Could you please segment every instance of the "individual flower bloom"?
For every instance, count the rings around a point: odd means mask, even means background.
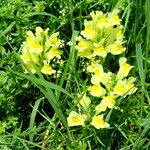
[[[97,114],[101,112],[106,110],[108,106],[108,108],[113,108],[115,104],[116,103],[115,98],[114,96],[107,96],[103,98],[100,104],[95,107],[95,109]]]
[[[112,78],[112,73],[111,72],[105,73],[103,70],[102,65],[100,69],[99,67],[99,69],[94,71],[94,75],[93,73],[91,80],[91,83],[95,85],[99,84],[100,82],[104,84],[104,85],[110,82]]]
[[[80,57],[84,57],[90,59],[93,57],[91,49],[86,49],[81,52],[79,54]]]
[[[59,49],[55,48],[51,48],[49,51],[44,54],[47,61],[49,61],[53,59],[55,57],[59,59],[62,57],[60,56],[62,53]]]
[[[45,47],[46,52],[50,47],[52,47],[59,48],[61,44],[61,40],[58,38],[59,32],[55,32],[57,33],[54,33],[49,37],[46,38]]]
[[[48,28],[44,30],[40,27],[38,27],[40,26],[36,27],[35,32],[35,34],[36,38],[40,41],[38,42],[42,42],[45,35],[45,39],[48,35],[49,28]]]
[[[90,14],[90,15],[92,18],[92,19],[97,21],[97,19],[104,17],[104,15],[102,11],[92,11]]]
[[[53,69],[50,65],[45,62],[44,61],[44,65],[41,69],[41,71],[43,74],[47,74],[50,75],[56,72],[56,70],[53,70]]]
[[[93,27],[92,22],[90,21],[85,20],[84,24],[85,26],[85,28],[82,32],[81,30],[81,35],[87,39],[94,39],[96,36],[96,32],[97,32]]]
[[[25,73],[28,73],[28,69],[31,73],[35,74],[36,72],[36,70],[32,64],[33,63],[28,62],[30,63],[25,64],[25,69],[26,67]]]
[[[93,85],[88,88],[90,89],[88,89],[91,95],[96,97],[100,97],[105,95],[106,91],[103,87],[100,86],[100,84],[98,85]]]
[[[92,46],[91,42],[90,42],[86,40],[81,38],[78,42],[76,46],[76,50],[77,49],[79,53],[84,51],[85,50],[90,49]]]
[[[126,49],[127,48],[123,47],[122,42],[118,41],[117,40],[114,44],[110,45],[108,45],[106,49],[107,49],[107,51],[114,55],[117,55],[123,53]]]
[[[93,73],[98,70],[100,69],[100,70],[104,69],[102,67],[102,65],[95,61],[94,61],[89,65],[87,67],[87,71]]]
[[[107,52],[104,47],[105,46],[98,44],[100,43],[94,43],[93,46],[94,44],[93,55],[93,56],[97,56],[106,57],[107,53]]]
[[[100,115],[96,116],[93,116],[91,124],[93,126],[97,129],[104,128],[108,128],[111,126],[106,122],[104,121],[103,116],[104,115]]]
[[[124,57],[121,57],[119,60],[119,65],[120,67],[116,77],[117,80],[124,79],[122,78],[127,77],[130,71],[130,70],[134,67],[125,62],[128,60]]]
[[[119,11],[120,10],[114,10],[114,11],[108,14],[108,17],[109,21],[108,21],[110,25],[120,25],[120,22],[121,20],[118,15]]]
[[[97,20],[97,27],[100,29],[105,28],[107,28],[111,25],[109,25],[109,21],[107,17],[105,16],[102,17]]]
[[[89,97],[87,96],[86,95],[85,93],[82,98],[80,100],[78,105],[76,105],[80,107],[80,104],[84,109],[88,109],[87,108],[91,103],[91,101]],[[79,96],[81,96],[80,94]]]
[[[126,86],[127,90],[127,95],[130,95],[136,92],[137,88],[135,87],[135,83],[134,83],[136,79],[137,78],[131,77],[130,76],[126,82],[127,84],[127,88]]]
[[[74,111],[71,111],[67,119],[68,125],[69,126],[81,126],[79,125],[84,126],[85,125],[85,121],[87,117],[86,115],[81,115]]]
[[[43,48],[40,44],[38,40],[38,39],[35,38],[34,34],[30,31],[28,31],[27,34],[26,42],[27,50],[29,53],[33,53],[40,54],[43,50]]]
[[[24,53],[23,52],[21,56],[20,56],[23,62],[26,64],[33,61],[36,65],[39,61],[39,58],[37,54],[33,53],[29,53],[25,52]]]
[[[95,107],[96,113],[97,114],[101,113],[102,112],[106,111],[107,107],[107,104],[102,102]]]
[[[115,86],[114,89],[114,94],[116,94],[120,96],[123,96],[126,92],[126,82],[122,81],[124,80],[119,80]]]
[[[116,40],[118,41],[122,41],[124,37],[122,29],[124,27],[120,26],[116,28]]]
[[[133,94],[137,89],[137,87],[136,89],[134,83],[136,79],[137,78],[131,77],[130,78],[122,80],[119,80],[115,86],[114,89],[113,93],[119,95],[119,96],[123,96],[124,94],[124,96]]]
[[[25,64],[29,63],[31,61],[28,53],[25,52],[23,53],[22,54],[20,57]]]

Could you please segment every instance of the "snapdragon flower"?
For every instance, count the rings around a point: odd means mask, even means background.
[[[87,117],[86,115],[81,115],[74,111],[71,111],[67,119],[68,122],[68,126],[81,126],[79,125],[83,126],[86,124],[84,123]]]
[[[26,41],[23,42],[22,47],[22,53],[20,56],[20,57],[24,63],[26,70],[27,68],[26,73],[28,72],[27,70],[31,71],[32,73],[36,73],[36,69],[35,67],[39,68],[43,74],[51,75],[56,73],[56,70],[51,66],[55,66],[54,61],[52,60],[56,59],[60,60],[61,58],[62,51],[60,50],[63,46],[63,40],[61,40],[58,38],[59,34],[59,32],[53,33],[53,34],[49,36],[48,33],[49,29],[48,28],[44,30],[40,27],[36,27],[34,35],[32,31],[28,31],[27,34]]]

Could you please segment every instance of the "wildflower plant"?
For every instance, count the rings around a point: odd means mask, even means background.
[[[32,31],[28,31],[27,34],[26,41],[23,42],[22,47],[22,53],[20,56],[24,64],[26,70],[25,72],[27,73],[29,71],[33,73],[34,74],[38,72],[36,71],[40,71],[42,74],[49,75],[60,76],[61,72],[61,67],[63,64],[63,59],[62,61],[61,56],[62,52],[61,49],[63,46],[64,42],[58,38],[59,34],[59,32],[53,33],[53,34],[49,36],[48,33],[49,29],[44,30],[40,27],[36,27],[34,35]]]
[[[124,45],[125,41],[124,42],[123,27],[121,24],[121,20],[119,17],[119,10],[113,10],[112,12],[104,14],[102,11],[94,11],[90,13],[91,20],[84,20],[84,28],[81,32],[81,35],[76,38],[77,43],[76,48],[78,52],[78,56],[82,59],[83,72],[86,73],[89,81],[87,87],[87,92],[83,91],[83,93],[79,94],[79,101],[77,101],[76,110],[72,110],[69,115],[67,119],[69,126],[77,126],[81,125],[82,126],[91,125],[98,129],[111,127],[109,123],[105,121],[105,116],[107,115],[108,109],[119,108],[116,106],[117,100],[121,97],[125,97],[135,92],[136,88],[134,83],[136,79],[133,77],[128,77],[130,70],[134,67],[127,63],[127,58],[120,56],[118,60],[119,55],[124,53],[126,49]],[[104,66],[106,60],[108,56],[111,57],[116,57],[119,66],[119,70],[113,72]]]

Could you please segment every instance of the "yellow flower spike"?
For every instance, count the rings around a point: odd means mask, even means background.
[[[93,85],[88,88],[90,89],[88,89],[91,95],[96,97],[100,97],[105,95],[106,91],[104,88],[99,85]]]
[[[79,125],[83,126],[86,124],[84,123],[87,117],[86,115],[81,115],[74,111],[71,111],[67,119],[68,125],[69,126],[81,126]]]
[[[55,57],[57,57],[59,59],[61,58],[60,54],[61,56],[62,52],[56,48],[51,48],[46,54],[45,52],[45,57],[48,62],[54,58]]]
[[[45,63],[41,70],[42,73],[45,74],[51,75],[52,74],[56,72],[56,70],[53,70],[51,66]]]
[[[127,77],[130,71],[130,70],[134,67],[126,63],[127,59],[125,57],[121,57],[119,60],[119,65],[120,67],[116,77],[117,80],[120,80],[124,78],[125,77]]]
[[[93,116],[91,124],[93,126],[97,129],[105,128],[109,128],[111,126],[106,122],[104,121],[103,116],[104,115],[100,115],[96,116]]]
[[[89,97],[87,96],[86,95],[85,93],[84,95],[80,100],[78,105],[76,105],[80,107],[80,104],[84,109],[88,109],[87,108],[91,103],[91,101]],[[81,96],[80,94],[79,96]]]

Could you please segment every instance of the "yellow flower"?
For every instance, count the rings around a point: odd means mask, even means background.
[[[110,82],[111,80],[112,73],[110,72],[107,73],[103,72],[103,68],[99,68],[99,70],[96,70],[92,76],[91,81],[92,84],[96,85],[100,83],[100,82],[104,84],[104,85]]]
[[[21,56],[20,56],[23,62],[26,64],[31,61],[30,60],[29,54],[24,52],[24,54],[23,52]]]
[[[96,112],[96,114],[100,114],[98,113],[105,111],[107,108],[107,104],[105,103],[100,102],[102,103],[98,104],[95,108]]]
[[[31,63],[27,63],[26,65],[25,63],[25,66],[28,70],[26,70],[25,69],[25,73],[29,73],[28,72],[29,69],[30,72],[34,74],[36,73],[36,71],[34,67]]]
[[[24,52],[24,54],[23,52],[21,56],[20,56],[23,62],[26,64],[28,63],[33,61],[34,63],[38,63],[39,62],[39,58],[37,54],[33,53],[30,54],[26,52]],[[32,61],[31,60],[32,58]]]
[[[107,53],[103,45],[101,45],[96,43],[92,44],[94,45],[93,54],[93,56],[97,56],[106,57]]]
[[[109,27],[109,26],[108,22],[109,24],[108,20],[109,21],[107,17],[104,16],[104,17],[98,19],[97,23],[97,27],[100,29]]]
[[[38,40],[38,38],[37,40],[31,31],[28,31],[27,34],[26,42],[27,50],[29,53],[33,53],[40,54],[43,50],[43,48],[40,44]]]
[[[93,85],[88,88],[90,89],[88,89],[91,95],[96,97],[100,97],[104,95],[105,95],[106,91],[104,88],[99,85]]]
[[[114,89],[113,93],[119,95],[119,96],[123,96],[124,94],[124,96],[132,94],[138,89],[133,86],[135,86],[134,83],[136,79],[134,77],[130,77],[130,79],[129,77],[127,81],[127,79],[121,80],[118,81],[114,88]]]
[[[79,53],[91,48],[92,46],[92,44],[88,41],[81,38],[78,40],[78,44],[76,45],[76,49],[77,49]]]
[[[53,59],[55,57],[59,58],[60,60],[61,56],[59,56],[63,53],[62,52],[56,48],[51,48],[46,54],[45,52],[45,57],[47,61],[49,61]]]
[[[123,96],[126,92],[126,86],[124,82],[123,81],[119,81],[119,83],[118,81],[114,88],[114,93],[120,96]]]
[[[93,126],[97,129],[103,128],[107,128],[111,126],[106,122],[104,121],[103,116],[104,115],[99,115],[97,116],[93,116],[91,124]]]
[[[93,57],[92,53],[90,49],[86,49],[81,52],[79,54],[80,57],[84,57],[90,59]]]
[[[100,64],[95,61],[94,61],[88,66],[87,67],[87,71],[92,73],[100,69],[101,71],[103,69],[101,64]]]
[[[95,107],[96,112],[97,114],[101,112],[106,110],[108,106],[108,108],[113,108],[113,106],[114,106],[116,102],[114,96],[107,96],[103,98],[100,104]]]
[[[92,39],[96,37],[96,33],[95,29],[92,28],[92,26],[85,26],[85,28],[82,32],[81,30],[81,35],[82,35],[87,39]]]
[[[120,25],[120,21],[122,20],[120,20],[118,15],[119,11],[120,10],[114,10],[111,14],[110,12],[108,16],[109,20],[109,24],[114,25]]]
[[[127,59],[125,57],[121,57],[119,60],[119,65],[120,67],[116,77],[117,80],[124,79],[122,78],[127,77],[130,71],[130,70],[134,67],[126,63]]]
[[[85,124],[84,123],[86,119],[87,116],[85,115],[81,115],[74,111],[71,111],[67,119],[68,125],[69,126],[81,126],[79,125],[84,126]]]
[[[79,104],[83,107],[85,108],[83,109],[88,109],[86,108],[90,105],[91,101],[89,97],[88,96],[87,97],[85,93],[84,96],[80,99]],[[80,94],[79,96],[81,96]],[[79,105],[78,104],[78,106],[79,106]]]
[[[108,52],[113,53],[111,54],[116,55],[120,54],[126,50],[126,48],[122,46],[122,42],[118,41],[117,41],[113,44],[106,47],[108,48],[106,48]]]
[[[51,75],[52,74],[56,72],[57,71],[53,70],[51,66],[47,64],[44,64],[44,65],[41,70],[42,73],[45,74]]]

